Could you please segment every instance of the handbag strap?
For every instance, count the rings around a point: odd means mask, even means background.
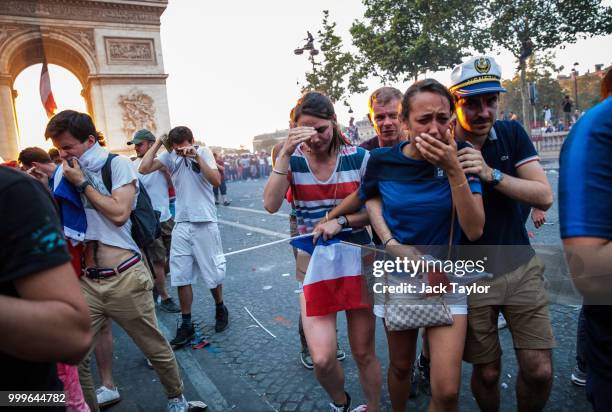
[[[452,204],[451,219],[449,234],[448,248],[447,255],[447,260],[449,260],[451,256],[453,242],[454,232],[454,228],[456,212],[454,201],[453,203],[451,199]]]

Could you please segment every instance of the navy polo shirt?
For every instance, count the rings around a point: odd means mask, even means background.
[[[371,151],[380,147],[379,144],[379,140],[377,135],[375,135],[375,136],[360,144],[360,148],[361,147],[369,151]]]
[[[608,98],[586,112],[573,127],[561,150],[560,159],[559,188],[559,209],[561,238],[590,237],[612,239],[612,96]],[[612,306],[584,306],[587,343],[585,347],[589,371],[612,381]]]
[[[525,212],[521,203],[509,197],[488,184],[483,184],[482,192],[485,215],[485,223],[482,237],[475,241],[470,241],[466,236],[462,234],[461,244],[483,246],[477,249],[471,248],[466,251],[471,259],[480,259],[486,256],[487,263],[485,267],[488,272],[495,274],[503,274],[514,270],[528,261],[536,254],[530,244],[525,224]],[[518,177],[517,169],[528,162],[540,160],[536,150],[528,135],[520,124],[515,121],[496,121],[488,137],[481,148],[483,158],[489,167],[496,169],[509,176]]]

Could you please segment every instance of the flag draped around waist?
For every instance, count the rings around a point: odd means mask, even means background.
[[[350,240],[352,234],[343,232],[337,236],[325,242],[321,237],[314,246],[312,236],[296,239],[290,242],[295,247],[311,255],[303,285],[307,316],[320,316],[345,310],[371,308],[371,301],[363,268],[362,257],[362,248],[357,245],[350,245],[342,242]]]

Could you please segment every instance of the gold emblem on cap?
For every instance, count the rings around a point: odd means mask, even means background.
[[[488,58],[482,57],[481,57],[475,61],[474,64],[476,70],[480,73],[488,73],[491,67],[491,64]]]

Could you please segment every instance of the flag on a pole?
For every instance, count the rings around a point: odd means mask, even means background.
[[[371,303],[367,288],[367,284],[362,265],[362,251],[360,247],[348,245],[340,241],[345,239],[345,232],[327,241],[319,238],[316,245],[312,244],[313,236],[296,239],[290,242],[293,246],[306,252],[311,255],[303,284],[307,316],[320,316],[345,310],[371,308]]]
[[[53,116],[57,110],[57,106],[52,93],[49,73],[46,60],[45,60],[42,67],[39,86],[41,99],[43,105],[49,118]]]

